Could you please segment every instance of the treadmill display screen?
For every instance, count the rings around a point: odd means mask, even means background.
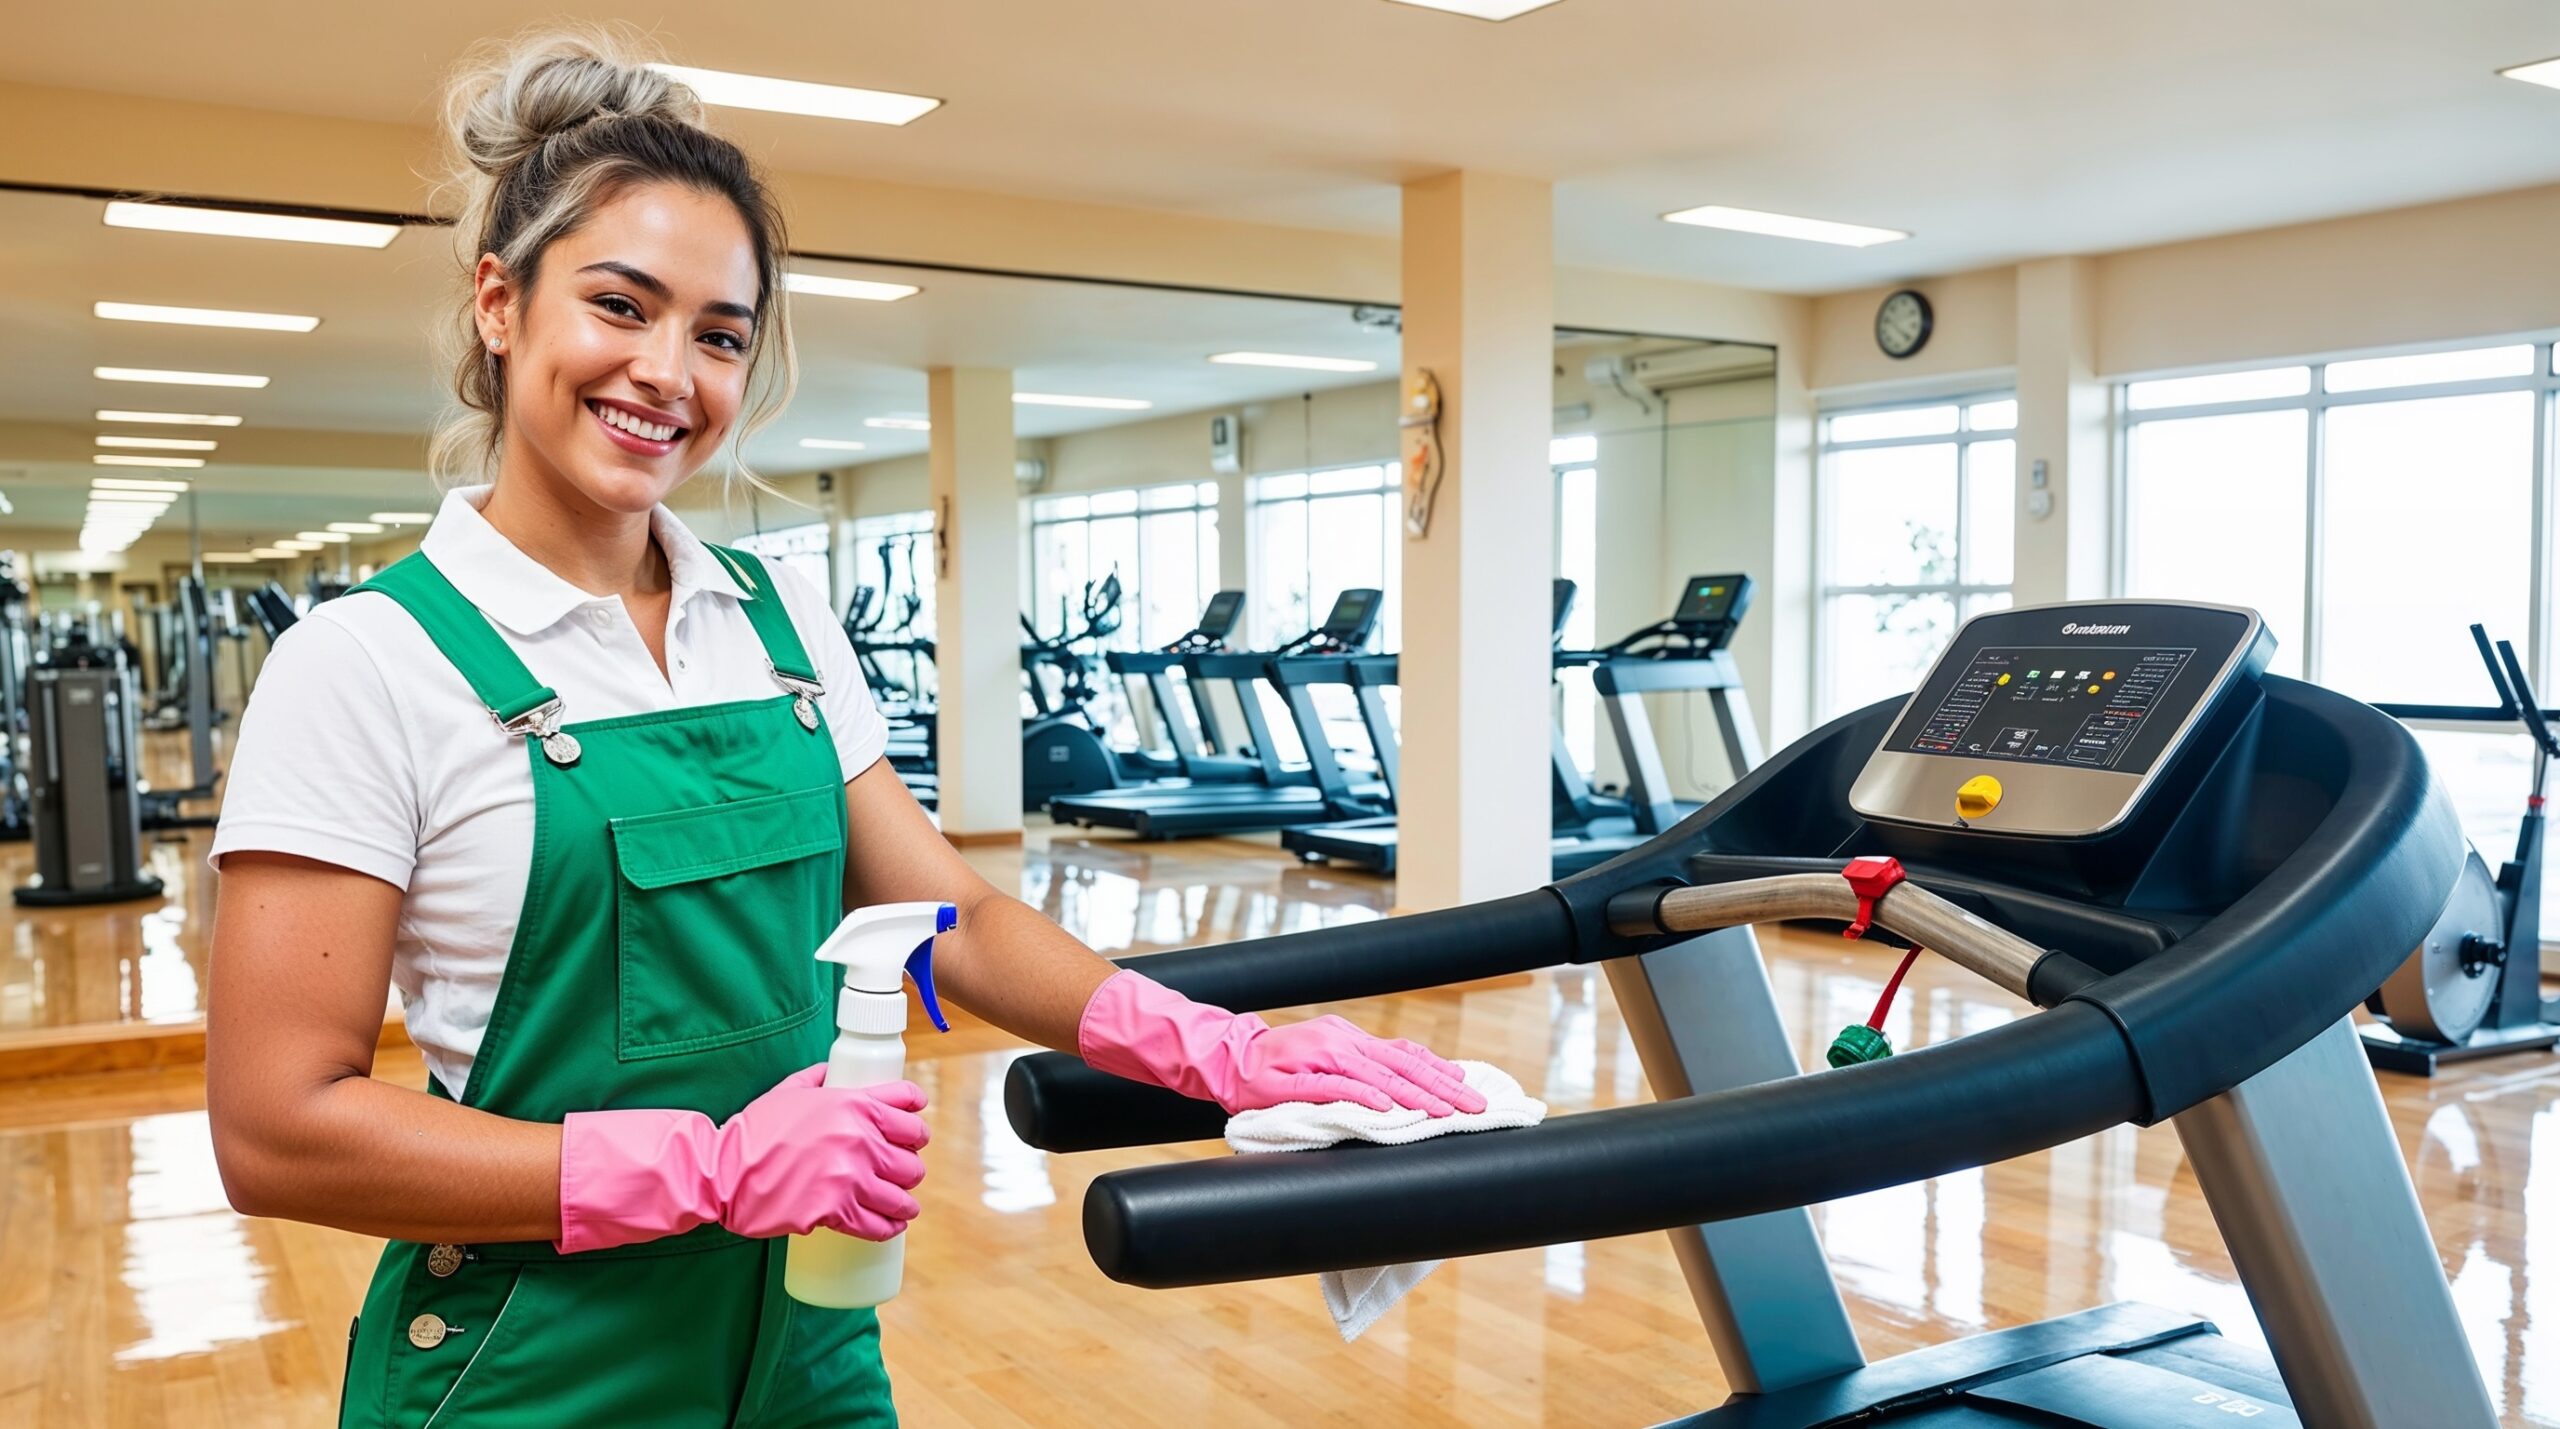
[[[1223,637],[1232,631],[1244,599],[1244,592],[1231,590],[1217,592],[1206,607],[1198,626],[1202,633],[1215,637]]]
[[[1373,610],[1382,593],[1370,588],[1356,588],[1342,591],[1321,628],[1327,633],[1340,636],[1358,633],[1366,629],[1374,617]]]
[[[2200,654],[2195,648],[2092,644],[2045,648],[1988,646],[1978,649],[1931,708],[1912,710],[1921,717],[1903,745],[1909,752],[2058,764],[2131,773],[2147,773],[2149,757],[2134,758],[2143,748],[2156,748],[2195,705],[2198,687],[2209,671],[2190,676]],[[2145,739],[2161,721],[2172,727],[2155,739]]]
[[[1681,600],[1672,619],[1677,625],[1703,625],[1719,623],[1727,619],[1740,584],[1735,577],[1695,577],[1684,587]]]

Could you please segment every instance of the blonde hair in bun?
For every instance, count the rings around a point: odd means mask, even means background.
[[[755,167],[738,148],[706,127],[701,102],[688,87],[646,66],[658,56],[633,32],[623,28],[552,25],[476,50],[453,72],[442,100],[448,191],[459,195],[455,242],[466,280],[482,254],[494,254],[527,293],[539,279],[542,255],[553,243],[584,226],[596,210],[634,185],[667,181],[726,198],[736,207],[756,250],[759,275],[744,413],[728,445],[733,475],[761,486],[743,461],[742,442],[779,414],[796,382],[796,364],[781,283],[788,249],[780,208]],[[440,422],[429,445],[430,472],[441,485],[487,478],[493,471],[505,420],[504,359],[482,348],[467,297],[444,336],[457,407]]]

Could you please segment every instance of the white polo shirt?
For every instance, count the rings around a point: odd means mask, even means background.
[[[534,837],[533,783],[523,743],[501,731],[463,678],[409,614],[389,597],[366,591],[317,606],[275,644],[240,720],[211,860],[242,849],[282,852],[343,866],[404,889],[392,971],[412,1037],[443,1087],[459,1096],[490,1017],[526,891]],[[665,507],[652,512],[652,534],[669,562],[672,586],[663,676],[618,597],[590,596],[523,553],[481,515],[489,486],[449,493],[422,543],[425,553],[541,682],[560,694],[568,723],[778,695],[734,577]],[[848,781],[882,756],[887,732],[848,641],[822,594],[788,569],[766,562],[794,626],[826,689],[821,703]]]

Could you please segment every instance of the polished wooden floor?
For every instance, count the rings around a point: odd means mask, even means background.
[[[917,1046],[935,1134],[905,1294],[884,1310],[890,1364],[908,1425],[1646,1425],[1718,1402],[1724,1387],[1665,1243],[1649,1235],[1447,1264],[1359,1344],[1341,1344],[1307,1279],[1175,1293],[1130,1290],[1102,1279],[1082,1253],[1076,1208],[1097,1173],[1209,1147],[1052,1158],[1014,1140],[1000,1110],[1003,1070],[1020,1049],[981,1027]],[[332,1423],[344,1338],[376,1245],[349,1233],[233,1215],[214,1176],[197,1073],[182,1066],[0,1082],[0,1426],[317,1426]],[[1870,1356],[2126,1297],[2202,1312],[2253,1338],[2250,1310],[2172,1134],[2126,1128],[2042,1155],[1818,1208],[1816,1217]],[[2560,1060],[2520,1057],[2434,1080],[2385,1078],[2385,1091],[2475,1348],[2510,1423],[2560,1422]],[[1152,949],[1384,915],[1386,883],[1306,870],[1253,843],[1135,846],[1061,835],[973,858],[1099,947]],[[12,1039],[55,1047],[138,1027],[183,1030],[199,1013],[212,885],[199,832],[156,846],[152,861],[170,889],[159,904],[35,915],[0,906],[0,1067]],[[1563,1114],[1644,1098],[1644,1077],[1599,973],[1569,970],[1468,989],[1331,1007],[1377,1030],[1504,1065]],[[1891,965],[1883,954],[1836,939],[1778,932],[1765,939],[1780,1004],[1808,1062],[1840,1024],[1862,1018]],[[1984,984],[1924,960],[1905,1001],[1896,1042],[1912,1046],[1998,1024],[2024,1010]],[[378,1074],[422,1085],[416,1054],[394,1043]],[[26,877],[25,845],[0,846],[0,884]]]

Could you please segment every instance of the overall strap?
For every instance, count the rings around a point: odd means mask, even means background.
[[[537,680],[477,608],[463,596],[421,551],[399,560],[348,592],[373,591],[387,595],[408,611],[503,726],[558,700],[557,693]]]
[[[743,608],[763,644],[769,662],[777,676],[815,686],[820,679],[785,609],[779,590],[758,558],[749,552],[707,543],[707,548],[725,565],[744,591]]]

